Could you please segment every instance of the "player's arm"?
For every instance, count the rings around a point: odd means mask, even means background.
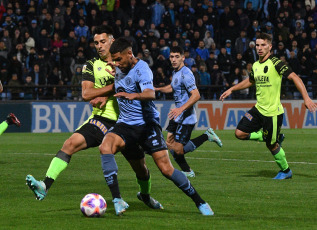
[[[0,81],[0,93],[3,92],[3,86],[1,82],[1,79]]]
[[[169,83],[169,85],[163,87],[159,87],[159,88],[154,87],[154,90],[157,91],[164,93],[172,93],[173,91],[172,87]]]
[[[107,96],[112,93],[114,93],[114,84],[111,84],[101,88],[94,88],[94,82],[86,80],[85,80],[83,81],[82,82],[82,96],[83,100],[88,101],[89,101],[97,97],[100,97]]]
[[[304,101],[306,108],[308,108],[310,112],[312,112],[316,111],[317,107],[317,106],[311,99],[308,94],[305,86],[303,82],[299,76],[293,72],[288,76],[289,81],[290,80],[293,81],[297,89],[301,94],[304,100]]]
[[[191,91],[190,92],[191,95],[187,102],[185,104],[178,108],[175,108],[170,111],[168,115],[169,119],[176,119],[178,116],[182,114],[182,112],[191,107],[200,99],[200,94],[197,88]]]
[[[222,101],[226,98],[231,95],[233,91],[237,91],[245,89],[251,87],[254,83],[254,81],[250,78],[246,78],[246,79],[242,81],[236,85],[233,86],[227,90],[220,96],[220,100],[222,100]]]
[[[130,100],[137,100],[144,101],[151,100],[155,100],[155,91],[153,89],[147,88],[140,93],[132,93],[120,92],[115,94],[114,96],[116,97],[125,99]]]

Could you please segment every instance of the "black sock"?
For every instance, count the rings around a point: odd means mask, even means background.
[[[207,134],[203,134],[193,139],[191,139],[191,141],[196,147],[197,148],[201,145],[206,141],[208,140],[208,138]]]
[[[53,183],[54,181],[55,180],[49,177],[45,177],[44,181],[42,182],[44,182],[46,186],[46,190],[47,192]]]
[[[113,199],[117,198],[121,198],[121,197],[118,184],[117,175],[115,174],[113,174],[107,177],[105,177],[105,179],[110,190],[112,195]]]
[[[179,155],[175,154],[174,159],[182,170],[182,171],[186,172],[190,172],[190,167],[187,162],[184,156],[185,155]]]

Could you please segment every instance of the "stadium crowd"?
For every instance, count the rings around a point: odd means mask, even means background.
[[[171,0],[134,0],[128,1],[108,0],[0,0],[0,78],[5,90],[1,95],[3,99],[50,100],[61,100],[65,99],[80,100],[81,71],[85,61],[96,56],[92,32],[95,26],[103,24],[112,25],[116,38],[124,36],[132,42],[135,56],[147,62],[154,73],[154,84],[161,87],[170,83],[172,70],[169,60],[170,46],[181,45],[185,51],[185,63],[193,71],[203,99],[218,99],[224,90],[248,77],[253,63],[258,59],[255,48],[255,38],[258,33],[265,32],[273,35],[273,44],[272,53],[291,66],[295,73],[301,77],[312,98],[317,99],[317,0]],[[290,99],[299,97],[294,87],[285,81],[282,91],[282,97]],[[254,99],[254,89],[250,88],[233,94],[231,99]],[[171,95],[157,94],[158,98],[171,98]]]

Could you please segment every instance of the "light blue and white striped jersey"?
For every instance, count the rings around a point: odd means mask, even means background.
[[[174,71],[173,74],[171,85],[173,89],[173,95],[175,103],[175,106],[178,108],[185,104],[189,99],[191,95],[190,92],[195,89],[197,89],[197,87],[195,83],[195,78],[192,72],[188,67],[184,66],[177,72]],[[175,120],[175,122],[185,124],[194,124],[197,122],[197,118],[196,113],[194,106],[193,106],[184,111],[183,112],[182,114],[178,116]]]
[[[115,85],[115,89],[116,93],[122,92],[133,93],[141,93],[146,89],[150,89],[154,90],[153,83],[153,74],[147,63],[139,59],[136,64],[128,73],[128,74],[121,72],[119,68],[116,68]],[[117,98],[120,113],[117,123],[124,123],[130,125],[142,125],[146,123],[155,123],[159,124],[159,113],[154,105],[153,101],[146,101],[134,100],[130,101],[125,99]]]

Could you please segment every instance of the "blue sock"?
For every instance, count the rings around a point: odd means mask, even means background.
[[[101,154],[101,163],[103,171],[103,174],[105,178],[107,184],[112,194],[113,199],[116,198],[121,198],[120,192],[119,189],[118,181],[117,177],[118,167],[113,154]]]
[[[191,152],[195,150],[196,148],[195,144],[190,140],[183,148],[184,152],[185,155],[187,152]]]
[[[188,196],[195,202],[196,206],[198,206],[203,203],[205,203],[205,202],[199,195],[188,179],[183,173],[176,169],[174,169],[174,171],[172,175],[169,179],[172,180],[175,185],[179,188]]]

